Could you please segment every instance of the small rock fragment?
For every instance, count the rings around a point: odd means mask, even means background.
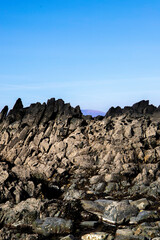
[[[107,238],[108,234],[104,232],[96,232],[92,233],[86,234],[81,237],[81,240],[105,240]]]

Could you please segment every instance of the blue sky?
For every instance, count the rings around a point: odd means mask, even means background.
[[[11,108],[18,97],[21,97],[25,107],[34,102],[43,102],[52,97],[61,98],[66,102],[70,102],[72,106],[80,105],[81,109],[94,109],[103,111],[107,111],[109,107],[119,105],[122,107],[125,105],[131,105],[136,102],[143,99],[149,99],[151,103],[157,106],[160,104],[160,0],[23,0],[0,0],[0,110],[6,104]]]

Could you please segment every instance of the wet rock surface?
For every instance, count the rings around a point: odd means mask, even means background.
[[[156,240],[160,239],[160,114],[160,108],[150,105],[148,101],[142,101],[130,107],[120,108],[112,108],[107,112],[105,117],[94,118],[83,116],[79,107],[74,108],[60,99],[55,101],[54,97],[46,103],[36,103],[24,109],[21,99],[17,100],[12,110],[8,111],[8,106],[4,107],[0,114],[0,239],[26,239],[30,240],[39,239],[61,239],[65,240],[94,239],[105,239],[109,240],[132,239]]]

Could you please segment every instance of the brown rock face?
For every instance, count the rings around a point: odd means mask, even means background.
[[[159,168],[160,156],[160,115],[159,108],[149,105],[149,101],[142,101],[124,109],[119,107],[110,109],[104,118],[87,118],[83,116],[79,107],[74,108],[60,99],[55,101],[54,97],[45,103],[35,103],[24,109],[21,99],[18,99],[13,108],[7,115],[8,107],[4,107],[0,114],[0,206],[0,239],[15,239],[15,234],[19,233],[19,239],[41,239],[41,234],[45,231],[34,232],[32,224],[37,218],[39,222],[43,222],[47,219],[55,220],[55,218],[65,219],[54,232],[51,225],[46,231],[49,237],[58,232],[57,240],[63,232],[65,220],[71,222],[73,227],[69,230],[77,239],[81,239],[81,233],[92,230],[82,229],[81,221],[95,221],[101,230],[106,233],[107,239],[112,239],[120,233],[127,233],[119,229],[121,225],[132,223],[134,218],[135,225],[129,227],[127,234],[131,233],[135,236],[141,223],[147,223],[153,220],[153,230],[158,229],[159,209],[160,189],[160,172]],[[139,211],[149,211],[153,210],[158,212],[153,216],[152,212],[141,214],[139,221]],[[142,239],[144,230],[141,229],[135,239]],[[143,207],[137,208],[134,204],[139,202]],[[116,226],[111,226],[106,229],[106,222]],[[152,235],[158,237],[158,231]],[[85,226],[94,225],[87,222]],[[9,235],[4,236],[7,230]]]

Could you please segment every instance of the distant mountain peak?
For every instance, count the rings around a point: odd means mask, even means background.
[[[85,110],[81,110],[84,116],[85,115],[92,115],[90,116],[95,117],[99,115],[104,116],[105,116],[105,112],[104,112],[97,110],[87,109],[83,109]]]

